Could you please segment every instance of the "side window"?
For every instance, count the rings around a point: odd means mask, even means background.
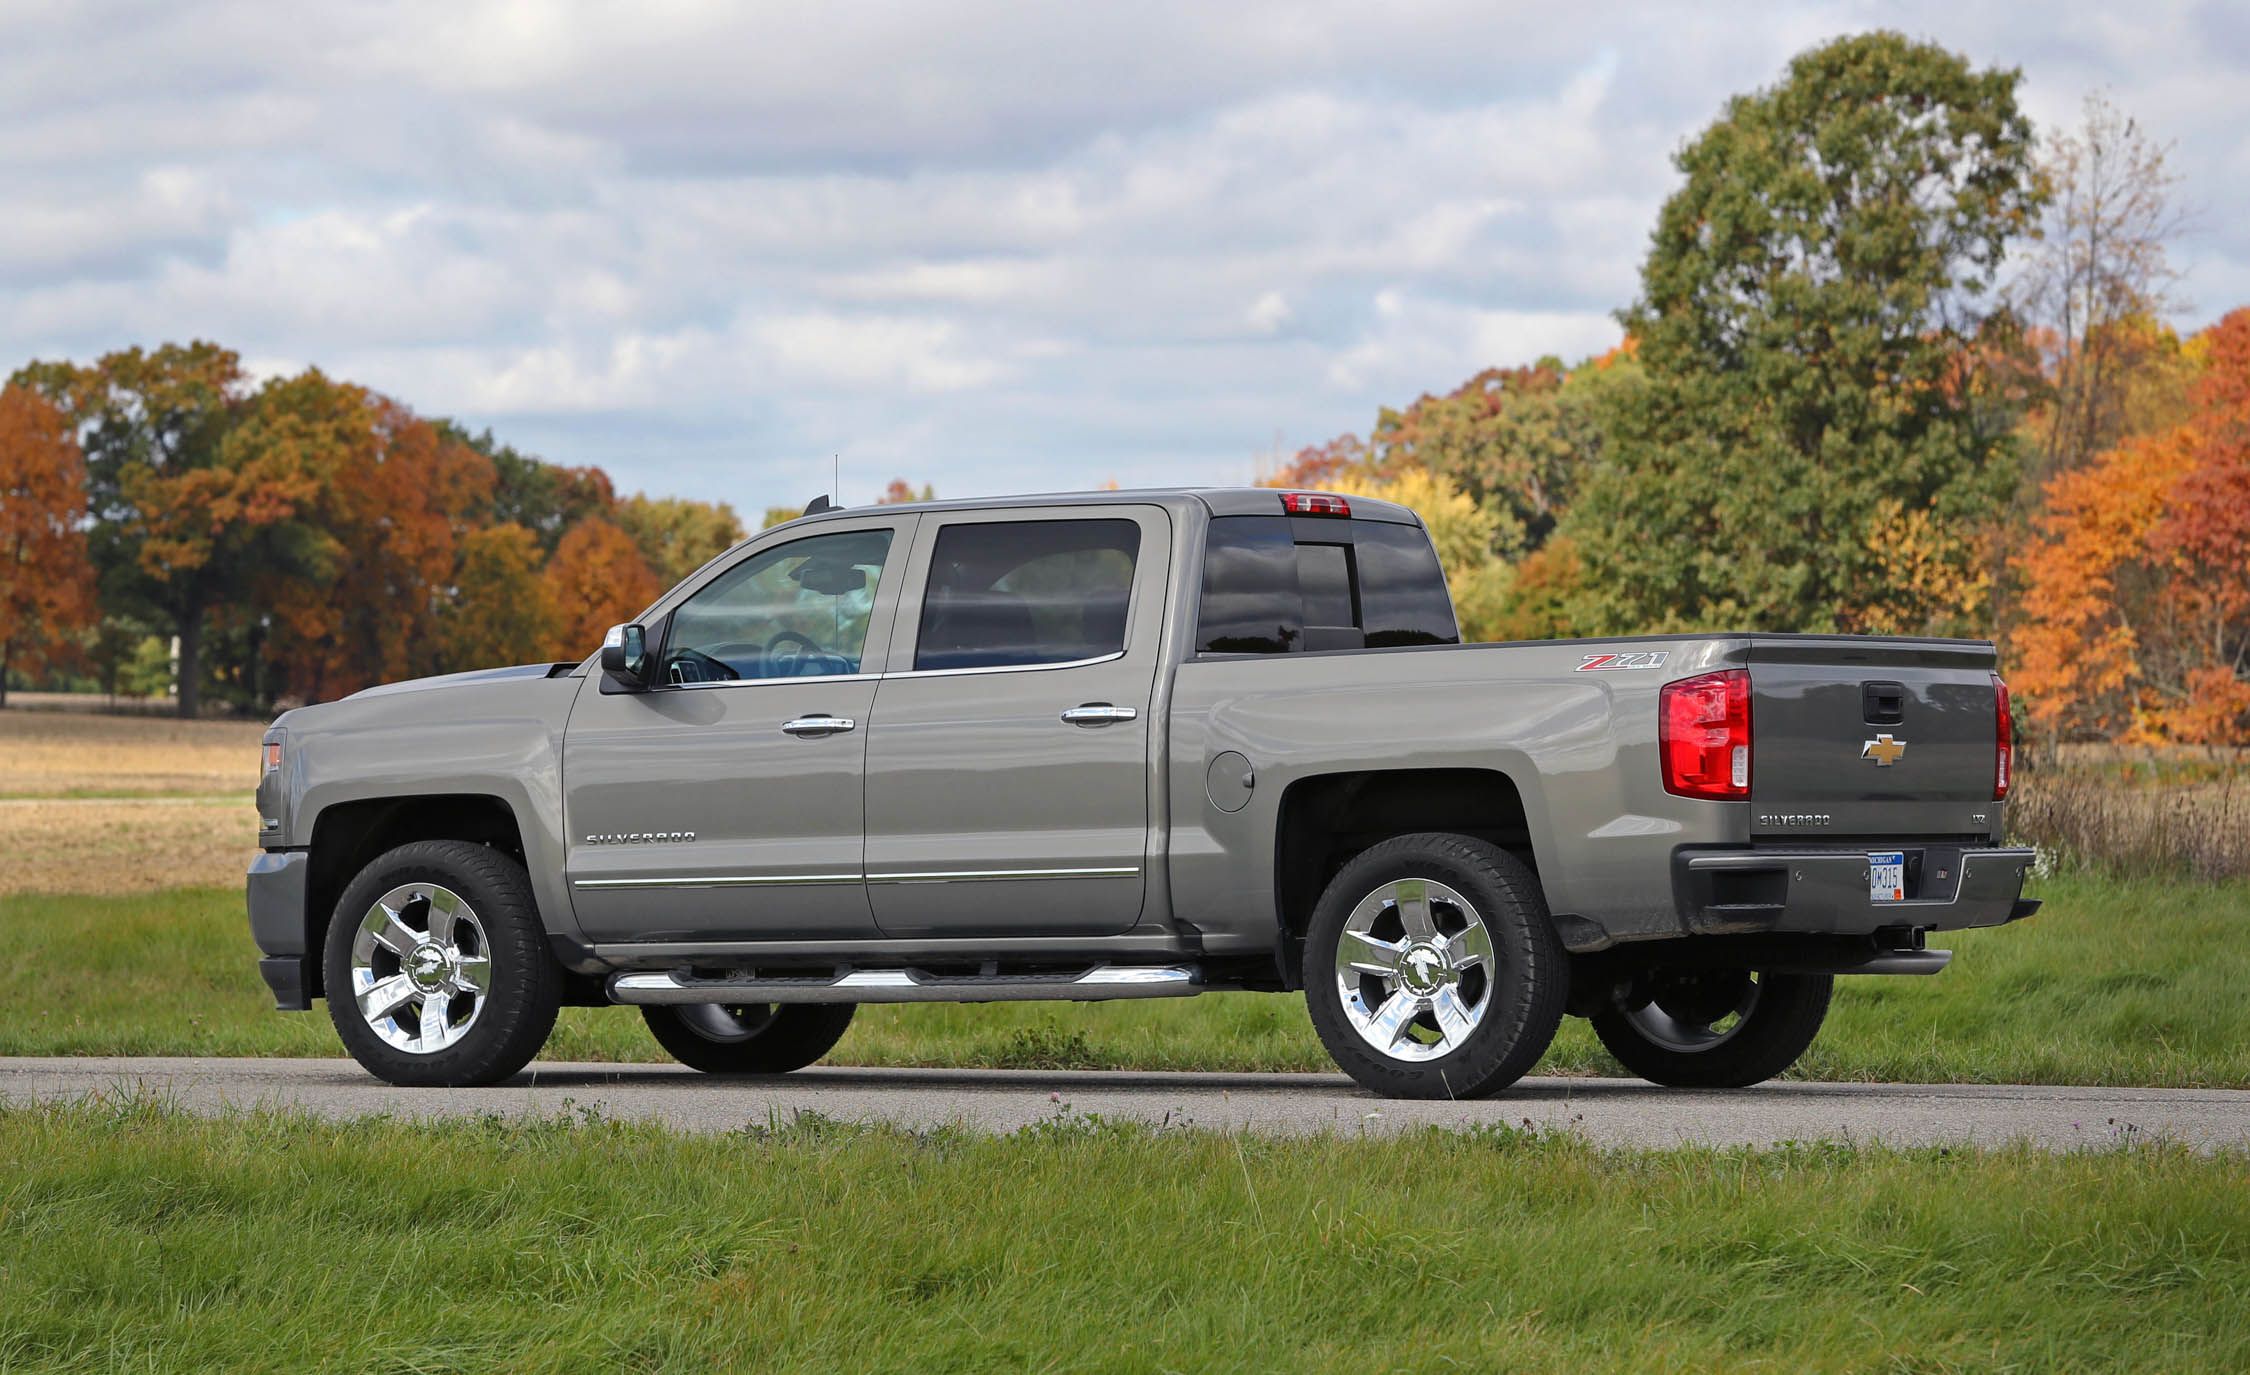
[[[887,530],[864,530],[808,537],[758,553],[724,572],[679,607],[671,616],[662,662],[662,681],[673,684],[783,678],[859,672],[869,621],[893,533]]]
[[[919,670],[975,668],[1064,663],[1122,652],[1140,527],[1132,520],[1080,520],[957,523],[943,527],[937,536],[921,616],[914,667]]]
[[[1197,653],[1262,654],[1458,643],[1458,633],[1442,571],[1426,532],[1418,527],[1374,521],[1293,520],[1285,516],[1227,516],[1210,521],[1197,634]]]

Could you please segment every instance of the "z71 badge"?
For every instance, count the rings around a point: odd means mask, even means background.
[[[1668,659],[1668,650],[1629,653],[1606,653],[1585,655],[1582,662],[1574,672],[1661,669]]]

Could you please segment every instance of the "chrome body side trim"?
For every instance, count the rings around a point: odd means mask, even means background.
[[[1129,878],[1138,876],[1141,870],[1136,866],[1112,868],[1060,868],[1048,869],[936,871],[870,875],[853,873],[782,875],[713,875],[586,879],[573,880],[574,888],[699,888],[809,885],[867,882],[872,883],[938,883],[962,881]]]
[[[593,889],[618,888],[700,888],[811,885],[855,883],[862,881],[862,876],[855,873],[832,874],[659,876],[627,878],[573,879],[573,887]]]
[[[1098,868],[1050,868],[1044,869],[935,871],[870,874],[865,876],[868,883],[927,883],[1070,879],[1134,878],[1142,872],[1138,866]]]

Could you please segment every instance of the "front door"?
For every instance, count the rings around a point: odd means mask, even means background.
[[[862,876],[863,772],[871,711],[914,518],[820,525],[819,532],[765,546],[711,575],[650,629],[662,685],[642,693],[621,692],[596,670],[583,686],[566,731],[563,774],[572,902],[583,930],[594,941],[684,941],[854,937],[876,934]]]
[[[1004,510],[925,518],[907,583],[923,589],[914,625],[900,625],[892,665],[878,688],[868,750],[866,873],[875,919],[886,934],[928,936],[1107,934],[1136,924],[1143,901],[1151,778],[1151,707],[1171,538],[1169,519],[1160,507],[1119,506]]]

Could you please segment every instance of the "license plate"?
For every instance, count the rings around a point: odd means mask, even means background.
[[[1904,901],[1905,856],[1902,852],[1872,852],[1868,855],[1869,868],[1870,900],[1875,903],[1892,903]]]

